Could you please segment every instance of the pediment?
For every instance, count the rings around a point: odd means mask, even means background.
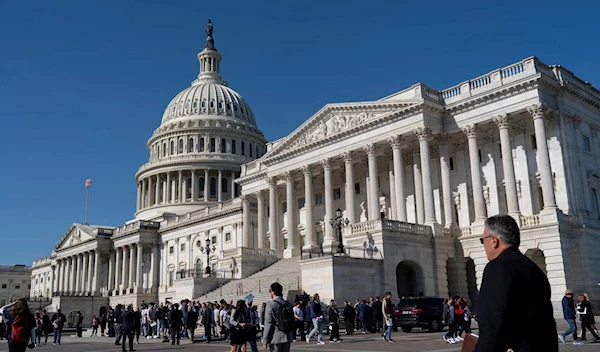
[[[266,159],[315,144],[335,136],[341,136],[345,134],[350,133],[354,130],[359,130],[361,126],[406,109],[419,103],[415,101],[396,101],[391,102],[360,104],[342,104],[328,105],[323,108],[302,125],[293,132],[266,155],[262,158]]]
[[[80,243],[89,241],[94,239],[95,237],[92,233],[92,227],[89,225],[85,225],[81,226],[78,224],[73,224],[71,227],[55,247],[55,250],[60,250],[68,248],[76,245]],[[87,226],[90,229],[86,229]]]

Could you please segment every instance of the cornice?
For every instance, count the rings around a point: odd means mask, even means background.
[[[237,135],[252,137],[267,143],[267,141],[262,133],[258,128],[240,123],[236,121],[215,119],[191,119],[161,126],[154,131],[147,143],[148,148],[158,139],[173,136],[178,136],[183,134],[187,134],[191,132],[209,132],[217,134],[225,132]]]
[[[224,218],[231,215],[242,214],[242,204],[238,207],[227,210],[224,210],[221,212],[201,218],[188,221],[184,221],[170,226],[161,227],[158,231],[159,234],[162,235],[166,233],[180,228],[189,226],[208,221],[220,219]]]
[[[159,173],[169,172],[168,171],[154,172],[158,169],[165,169],[171,167],[180,167],[189,166],[189,168],[182,168],[181,171],[189,171],[193,169],[208,169],[215,170],[228,167],[236,170],[229,170],[232,171],[239,171],[242,165],[251,161],[244,161],[241,156],[238,160],[229,159],[229,160],[220,158],[220,156],[216,156],[213,158],[207,158],[206,156],[202,156],[202,158],[194,158],[194,156],[190,156],[190,158],[185,158],[181,160],[174,160],[162,162],[157,162],[152,164],[146,163],[139,168],[135,175],[136,181],[143,175],[144,177],[153,176]],[[213,165],[218,164],[217,167]]]

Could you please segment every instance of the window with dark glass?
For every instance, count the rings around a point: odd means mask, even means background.
[[[163,143],[163,157],[167,156],[166,155],[167,147],[166,143]]]
[[[231,152],[232,154],[236,154],[236,142],[237,141],[233,140],[231,142]]]
[[[243,140],[241,143],[241,155],[244,156],[245,156],[245,144]]]
[[[298,199],[298,209],[301,209],[305,207],[305,199],[306,198],[302,197]]]
[[[216,146],[215,138],[211,138],[210,141],[209,152],[215,152]]]
[[[217,191],[217,189],[216,178],[212,177],[211,179],[210,177],[210,197],[216,197]]]
[[[200,152],[204,152],[205,148],[205,142],[204,138],[200,138],[199,143],[198,145],[199,149]]]
[[[226,139],[222,138],[224,139],[221,139],[221,143],[220,150],[221,153],[226,153]]]
[[[221,186],[222,192],[228,192],[228,188],[227,186],[228,182],[227,178],[222,178],[221,181]]]
[[[251,142],[249,145],[249,156],[252,157],[253,157],[253,150]]]
[[[179,139],[178,144],[178,153],[183,153],[183,139]]]
[[[204,196],[205,182],[204,176],[199,179],[199,196],[202,197]]]
[[[318,205],[323,204],[323,198],[322,193],[316,193],[315,196],[315,205]]]
[[[187,151],[189,153],[193,151],[194,147],[194,142],[193,138],[189,138],[188,142]]]
[[[174,141],[171,141],[170,144],[170,155],[173,155],[174,153],[175,148],[174,143]]]
[[[341,189],[339,188],[334,188],[333,191],[333,196],[334,200],[340,199],[341,197]]]

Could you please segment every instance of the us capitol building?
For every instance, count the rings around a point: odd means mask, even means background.
[[[204,300],[233,299],[252,293],[257,303],[265,301],[269,284],[278,279],[290,297],[300,290],[321,295],[323,301],[363,298],[392,291],[395,298],[411,295],[442,296],[460,294],[475,304],[487,259],[480,240],[486,216],[507,212],[521,225],[522,241],[520,249],[545,271],[551,283],[556,315],[560,314],[560,300],[566,287],[598,299],[600,275],[591,269],[599,263],[600,117],[600,91],[559,65],[547,66],[534,56],[439,92],[421,83],[374,101],[327,104],[286,137],[267,143],[247,102],[224,81],[220,73],[222,56],[215,47],[210,22],[205,48],[199,53],[200,75],[167,105],[162,121],[148,141],[149,161],[136,172],[137,208],[134,219],[119,227],[74,223],[47,257],[32,263],[31,297],[47,300],[49,310],[60,308],[69,316],[79,309],[89,317],[117,304],[200,299]]]

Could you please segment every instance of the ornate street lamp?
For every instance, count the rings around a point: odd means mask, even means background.
[[[201,247],[201,251],[206,253],[206,261],[207,265],[205,269],[205,274],[209,276],[211,275],[210,258],[210,254],[215,252],[217,248],[213,245],[211,248],[211,242],[210,237],[209,239],[207,235],[206,241],[206,245],[205,247]]]
[[[337,247],[337,253],[341,254],[345,253],[344,248],[342,234],[342,227],[347,227],[349,223],[349,220],[345,218],[342,218],[343,213],[341,209],[339,207],[336,211],[336,219],[330,219],[330,223],[332,227],[336,230],[337,230],[338,236],[338,241],[339,243]]]

